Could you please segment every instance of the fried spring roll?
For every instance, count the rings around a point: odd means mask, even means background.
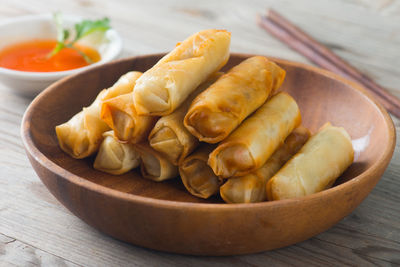
[[[239,177],[234,177],[227,180],[227,182],[220,187],[220,194],[224,201],[228,203],[251,203],[263,201],[267,199],[266,189],[266,185],[269,179],[301,148],[308,139],[311,133],[306,128],[299,126],[288,136],[283,144],[279,147],[262,167],[246,175]]]
[[[282,169],[277,172],[269,181],[266,187],[267,195],[269,200],[276,200],[294,198],[309,195],[323,190],[332,186],[335,181],[353,162],[354,154],[350,136],[344,128],[331,126],[328,122],[313,136],[310,139],[294,157],[289,160]]]
[[[219,72],[211,75],[208,80],[197,88],[179,108],[172,113],[159,119],[148,137],[150,145],[156,150],[163,154],[169,160],[175,165],[177,165],[198,146],[199,142],[197,138],[192,135],[183,125],[183,119],[193,99],[200,93],[219,78],[223,74]]]
[[[128,143],[126,144],[118,142],[114,137],[113,131],[109,131],[102,134],[104,138],[100,146],[99,150],[94,163],[94,168],[101,171],[115,175],[123,174],[139,166],[140,162],[140,156],[133,144]]]
[[[217,193],[222,182],[222,180],[214,174],[212,169],[207,165],[208,156],[215,147],[215,146],[207,144],[202,144],[198,149],[186,158],[183,161],[179,166],[179,171],[181,179],[184,185],[189,192],[193,195],[202,198],[208,198],[213,195]]]
[[[242,176],[251,172],[261,167],[284,141],[289,134],[301,123],[301,118],[300,111],[294,99],[286,93],[282,92],[274,96],[241,124],[230,136],[220,143],[216,149],[210,154],[208,162],[215,174],[223,178],[227,178],[235,176]]]
[[[106,123],[100,119],[101,102],[103,101],[116,96],[132,92],[136,81],[142,73],[134,71],[133,72],[129,72],[119,78],[119,80],[111,87],[100,92],[93,103],[89,107],[83,108],[83,110],[75,115],[67,122],[60,125],[56,126],[56,132],[59,144],[62,150],[69,154],[71,156],[78,159],[87,157],[97,151],[103,139],[102,134],[110,129]]]
[[[265,102],[270,94],[280,87],[285,77],[285,71],[273,62],[262,56],[257,56],[246,59],[238,65],[234,67],[206,90],[195,98],[184,120],[184,124],[189,131],[201,141],[212,143],[216,143],[224,139],[248,116]]]
[[[209,75],[217,71],[225,65],[229,58],[230,33],[224,30],[204,30],[193,35],[181,43],[179,43],[175,49],[165,56],[154,66],[143,74],[138,80],[134,91],[135,105],[138,114],[143,115],[167,115],[171,113],[181,105],[189,95],[202,83],[206,80]]]
[[[110,89],[106,90],[105,91],[104,95],[101,100],[104,101],[108,99],[114,98],[114,97],[132,92],[136,83],[138,79],[142,74],[142,72],[135,71],[131,71],[121,76],[118,80]]]
[[[140,167],[141,171],[143,177],[157,182],[162,181],[173,178],[178,176],[178,167],[174,165],[170,162],[162,155],[158,152],[150,147],[147,143],[140,143],[135,145],[136,148],[140,155],[141,159]]]
[[[114,130],[115,137],[122,142],[126,142],[137,143],[145,140],[153,127],[158,117],[146,116],[142,116],[137,114],[134,104],[133,93],[129,93],[127,94],[121,95],[110,99],[106,101],[103,101],[101,109],[101,117],[106,124],[112,129]]]

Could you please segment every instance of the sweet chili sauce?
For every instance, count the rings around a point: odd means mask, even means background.
[[[40,72],[52,72],[69,70],[89,65],[80,53],[71,48],[64,48],[52,57],[48,57],[48,54],[53,50],[57,43],[55,40],[30,40],[5,47],[0,52],[0,67],[21,71]],[[79,50],[83,52],[94,62],[100,61],[100,54],[95,50],[89,47],[79,45],[75,45]]]

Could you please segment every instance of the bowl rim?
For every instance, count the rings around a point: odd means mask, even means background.
[[[109,59],[105,61],[102,57],[99,61],[89,65],[69,70],[61,71],[45,72],[23,71],[11,69],[0,67],[0,74],[5,76],[9,76],[13,78],[19,79],[30,80],[44,80],[49,81],[61,78],[62,77],[75,74],[78,72],[93,68],[102,64],[109,62],[118,57],[122,50],[122,38],[115,29],[108,29],[108,34],[112,35],[112,39],[114,39],[109,42],[115,44],[115,48]],[[51,20],[53,15],[50,13],[44,13],[42,14],[34,14],[14,17],[5,19],[0,21],[0,28],[8,26],[16,23],[20,23],[24,22],[45,20],[46,21]],[[76,15],[66,14],[63,13],[64,20],[77,21],[81,20],[84,18]]]
[[[357,83],[346,79],[329,71],[302,63],[287,60],[268,56],[264,56],[280,64],[281,63],[295,67],[299,67],[322,75],[332,79],[340,81],[357,90],[369,100],[373,104],[377,107],[384,119],[387,126],[389,140],[381,157],[377,160],[365,171],[352,179],[334,187],[306,196],[290,199],[252,203],[237,203],[233,204],[219,203],[204,203],[184,202],[152,198],[119,191],[101,185],[78,176],[63,168],[52,161],[46,156],[36,147],[31,135],[28,126],[32,117],[33,112],[47,94],[51,94],[61,84],[67,82],[75,77],[75,75],[62,78],[48,87],[35,98],[28,107],[23,116],[21,127],[21,136],[26,152],[30,154],[39,164],[58,176],[77,186],[85,188],[87,190],[91,191],[121,200],[154,207],[171,209],[204,210],[212,212],[254,208],[264,209],[270,207],[278,207],[290,206],[299,202],[312,201],[325,196],[331,196],[344,189],[350,187],[356,187],[362,180],[367,178],[370,174],[378,171],[381,164],[389,163],[394,151],[396,139],[395,128],[392,120],[387,112],[370,94],[363,86]],[[85,75],[89,72],[101,68],[106,68],[121,62],[127,62],[142,58],[151,57],[160,57],[166,54],[164,53],[149,54],[129,57],[109,62],[78,73],[76,75]],[[238,53],[231,53],[233,55],[244,57],[256,56],[254,54]]]

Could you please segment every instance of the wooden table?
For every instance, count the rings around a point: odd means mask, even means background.
[[[251,255],[230,257],[196,257],[177,255],[154,251],[119,242],[91,228],[70,213],[48,192],[31,167],[25,154],[19,134],[21,118],[31,99],[15,95],[10,88],[0,85],[0,266],[131,266],[217,265],[221,266],[242,265],[352,265],[400,265],[400,149],[398,143],[391,163],[379,183],[369,196],[355,211],[329,230],[309,240],[284,249]],[[41,0],[29,2],[0,0],[0,19],[23,15],[57,11],[95,18],[107,16],[111,19],[113,27],[122,35],[124,43],[123,57],[171,50],[176,42],[199,30],[209,28],[225,28],[232,32],[232,52],[263,54],[308,63],[306,59],[291,50],[267,34],[255,24],[255,15],[269,7],[273,7],[395,94],[400,98],[400,1],[390,0],[353,0],[249,1],[133,1],[79,0],[61,1]],[[393,117],[398,133],[400,133],[400,121]]]

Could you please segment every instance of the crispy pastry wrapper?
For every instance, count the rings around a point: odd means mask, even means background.
[[[269,200],[276,200],[294,198],[309,195],[323,190],[332,186],[336,179],[352,164],[354,157],[354,153],[350,137],[344,128],[332,126],[330,123],[326,123],[302,148],[298,153],[285,164],[283,168],[276,173],[268,182],[266,187],[267,195]]]
[[[207,89],[195,98],[184,119],[184,124],[189,131],[201,141],[212,143],[216,143],[221,141],[227,137],[242,121],[265,102],[270,94],[277,90],[281,85],[285,76],[285,71],[273,62],[262,56],[255,56],[245,60],[230,70]]]
[[[207,81],[200,85],[188,98],[181,106],[172,113],[166,116],[161,117],[157,122],[155,126],[150,133],[148,138],[151,146],[156,150],[163,154],[170,161],[175,165],[177,165],[198,146],[199,142],[197,138],[195,137],[184,127],[183,122],[184,117],[192,101],[197,95],[203,91],[220,77],[222,76],[221,71],[210,76]]]
[[[285,92],[281,92],[274,96],[241,124],[230,136],[220,143],[216,149],[210,154],[208,162],[215,174],[223,178],[229,178],[235,176],[242,176],[251,172],[261,167],[284,141],[293,130],[300,125],[301,121],[300,111],[297,104],[293,98]]]
[[[72,157],[80,159],[89,156],[97,151],[103,139],[102,134],[110,129],[105,122],[101,120],[100,115],[101,105],[102,101],[112,98],[119,95],[128,93],[132,91],[135,85],[136,80],[141,76],[141,72],[132,71],[127,73],[119,78],[119,80],[111,87],[100,92],[93,103],[89,107],[83,108],[83,110],[75,115],[67,122],[60,125],[56,126],[56,132],[59,144],[62,150],[69,154]]]
[[[299,126],[298,128],[294,129],[292,133],[287,137],[283,144],[279,147],[262,167],[246,175],[239,177],[234,177],[227,180],[220,188],[220,194],[224,201],[228,203],[252,203],[264,201],[267,199],[266,189],[266,185],[268,181],[294,154],[298,152],[310,136],[310,132],[304,126]]]
[[[174,165],[166,159],[163,155],[152,148],[146,143],[138,143],[140,144],[135,144],[135,146],[140,155],[141,159],[140,167],[141,171],[143,177],[158,182],[173,178],[178,176],[178,167]]]
[[[178,108],[193,91],[202,83],[206,80],[209,75],[217,71],[225,65],[229,58],[230,33],[224,30],[204,30],[191,36],[181,43],[179,43],[175,49],[165,56],[154,66],[143,74],[138,80],[134,91],[135,105],[138,114],[143,115],[168,115]]]
[[[181,179],[184,185],[189,192],[193,195],[202,198],[208,198],[218,192],[223,180],[214,174],[212,169],[207,165],[208,156],[215,147],[215,145],[212,145],[203,143],[198,149],[186,158],[183,161],[179,166],[179,171]]]
[[[134,90],[134,87],[138,79],[142,74],[142,72],[135,71],[131,71],[121,76],[115,84],[109,89],[105,91],[104,95],[101,100],[104,101],[108,99],[114,98],[114,97],[125,94],[130,93]]]
[[[101,144],[93,166],[97,170],[112,174],[117,175],[123,174],[139,166],[140,162],[140,155],[137,151],[133,144],[127,143],[121,143],[117,141],[114,137],[113,131],[108,131],[102,134],[104,138]]]
[[[115,97],[103,102],[101,109],[101,118],[114,132],[116,138],[122,142],[126,142],[137,143],[145,140],[156,122],[158,118],[151,116],[142,116],[137,114],[134,104],[133,92]]]

